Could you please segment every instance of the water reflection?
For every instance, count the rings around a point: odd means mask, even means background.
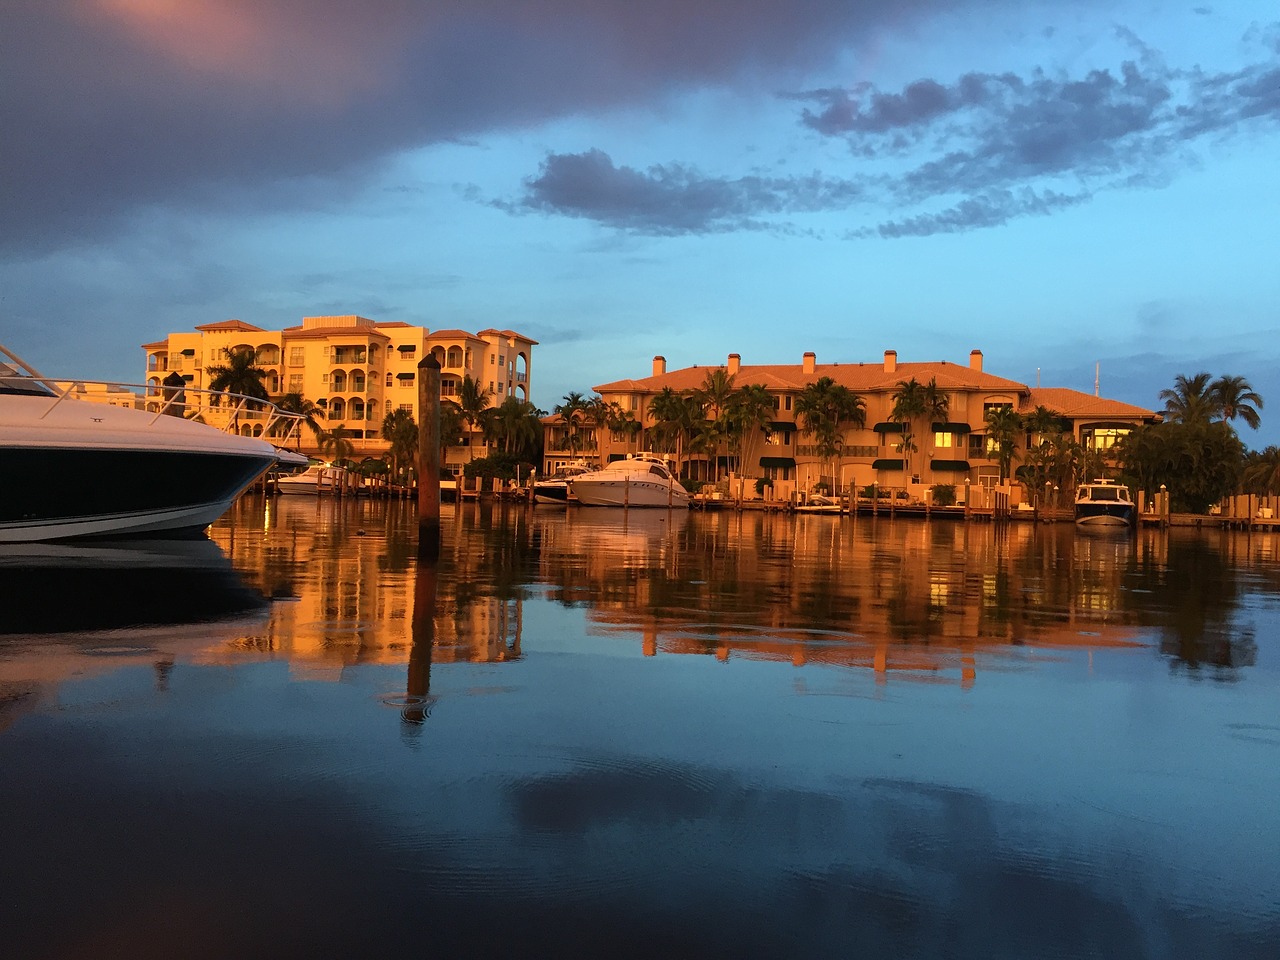
[[[1217,532],[1142,530],[1138,536],[1080,536],[1069,526],[968,524],[747,513],[669,514],[663,511],[535,510],[499,504],[463,504],[446,516],[433,630],[433,662],[502,662],[520,659],[525,602],[535,594],[571,609],[583,608],[596,636],[636,637],[644,654],[691,654],[841,665],[899,677],[972,684],[983,669],[1025,665],[1052,651],[1155,648],[1181,669],[1232,680],[1257,659],[1251,619],[1240,606],[1242,578],[1269,592],[1280,590],[1275,564],[1253,562],[1265,545]],[[258,647],[316,672],[367,662],[404,662],[413,644],[414,570],[412,504],[291,502],[246,501],[213,532],[248,579],[266,595],[296,601],[277,610]]]

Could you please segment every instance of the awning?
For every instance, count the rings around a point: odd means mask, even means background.
[[[1088,422],[1081,422],[1079,425],[1082,431],[1098,429],[1134,430],[1138,428],[1139,424],[1136,424],[1131,421],[1092,421]]]
[[[797,426],[795,421],[774,420],[769,422],[769,427],[770,431],[787,430],[797,431]]]
[[[796,464],[795,458],[762,456],[759,462],[761,467],[780,468],[794,468]]]
[[[933,471],[950,471],[967,472],[971,469],[968,460],[935,460],[931,462]]]
[[[416,352],[416,345],[401,345],[397,347],[399,352],[403,353]]]
[[[872,465],[874,470],[901,471],[903,468],[903,461],[899,458],[893,459],[876,459]]]
[[[401,380],[413,380],[415,375],[412,373],[397,373],[397,378]]]
[[[970,425],[966,423],[946,422],[933,422],[931,426],[932,432],[937,433],[962,434],[967,434],[971,432]]]
[[[191,348],[181,350],[180,352],[182,356],[193,357],[196,353],[195,349]]]
[[[873,429],[876,433],[903,432],[904,424],[897,421],[885,421],[876,423]]]

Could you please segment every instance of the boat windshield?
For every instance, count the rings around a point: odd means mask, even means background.
[[[1095,486],[1082,489],[1083,495],[1088,499],[1096,501],[1128,501],[1127,488],[1112,486]]]
[[[57,397],[56,392],[43,382],[21,372],[14,367],[4,362],[0,362],[0,394],[48,397]]]

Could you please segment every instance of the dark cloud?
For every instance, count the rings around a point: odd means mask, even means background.
[[[238,205],[255,211],[332,204],[344,180],[359,180],[395,152],[428,143],[462,140],[497,128],[527,125],[566,114],[637,102],[686,86],[753,78],[826,60],[870,29],[909,22],[912,16],[955,5],[951,0],[798,0],[784,5],[768,0],[547,0],[535,6],[519,0],[367,0],[356,5],[342,0],[208,0],[200,4],[149,5],[115,0],[18,0],[0,5],[0,220],[0,251],[27,256],[97,238],[132,211],[154,205],[216,210]]]
[[[991,191],[981,196],[971,197],[941,212],[919,215],[901,220],[882,223],[873,231],[859,231],[856,236],[876,235],[886,238],[896,238],[960,232],[1002,225],[1015,218],[1031,215],[1047,215],[1059,209],[1076,205],[1087,200],[1087,195],[1065,195],[1050,191],[1037,192],[1027,188],[1017,191]]]
[[[554,154],[547,157],[538,176],[526,181],[527,195],[517,203],[499,203],[502,208],[514,211],[533,210],[591,219],[613,228],[659,235],[718,232],[747,229],[782,229],[760,218],[783,214],[847,206],[858,195],[859,187],[844,181],[828,180],[818,176],[783,178],[748,176],[736,179],[710,178],[680,164],[653,167],[645,171],[615,165],[609,156],[598,149],[579,154]]]

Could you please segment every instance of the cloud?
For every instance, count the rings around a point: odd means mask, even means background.
[[[1088,194],[1066,195],[1050,191],[1037,192],[1027,187],[1018,191],[992,190],[981,196],[970,197],[947,209],[936,213],[923,214],[901,220],[881,223],[875,230],[862,230],[852,235],[862,237],[877,235],[884,238],[920,237],[941,233],[954,233],[1002,225],[1015,218],[1030,215],[1047,215],[1059,209],[1077,205],[1089,199]]]
[[[682,164],[658,165],[644,171],[617,165],[600,149],[577,154],[550,154],[542,164],[539,175],[526,181],[527,192],[520,201],[495,204],[510,211],[539,211],[589,219],[616,229],[658,235],[722,232],[730,230],[785,229],[785,225],[764,221],[760,217],[848,205],[861,190],[847,181],[829,180],[817,175],[785,178],[748,176],[732,179],[707,177]]]
[[[0,5],[0,218],[0,254],[30,256],[107,237],[136,212],[159,206],[202,211],[239,207],[254,211],[303,209],[333,203],[334,190],[352,192],[388,159],[407,149],[529,126],[560,117],[653,101],[680,89],[760,78],[828,61],[870,31],[951,6],[946,0],[798,0],[782,6],[770,0],[547,0],[534,6],[522,0],[363,0],[188,0],[22,0]]]

